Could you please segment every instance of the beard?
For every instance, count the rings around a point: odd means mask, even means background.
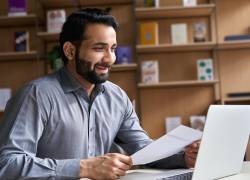
[[[109,76],[109,72],[102,74],[98,74],[95,72],[95,68],[99,66],[106,67],[106,68],[110,68],[110,65],[105,63],[96,63],[94,66],[93,71],[91,68],[92,65],[91,62],[80,58],[78,52],[76,56],[76,72],[83,78],[92,84],[99,84],[103,83],[107,80]]]

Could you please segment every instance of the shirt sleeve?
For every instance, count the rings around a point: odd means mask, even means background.
[[[125,101],[124,110],[124,114],[123,116],[121,125],[116,137],[115,142],[119,145],[130,155],[141,149],[146,146],[152,142],[152,139],[149,138],[148,134],[144,131],[140,125],[139,120],[133,108],[133,106],[131,102],[127,96],[124,91],[124,103]]]
[[[148,135],[142,128],[140,125],[139,120],[134,110],[131,102],[127,96],[125,96],[126,98],[125,114],[124,115],[122,124],[119,131],[118,132],[116,140],[116,143],[122,147],[129,155],[131,155],[137,151],[148,145],[153,141]],[[169,169],[178,168],[185,168],[186,166],[184,158],[184,154],[185,153],[181,152],[170,157],[157,161],[148,164],[144,167],[157,168],[165,168]]]
[[[46,124],[48,118],[42,106],[42,101],[39,97],[39,93],[38,88],[33,85],[28,85],[18,92],[7,104],[3,119],[0,125],[0,175],[1,179],[15,180],[18,179],[79,179],[80,163],[80,159],[71,159],[59,160],[47,158],[41,159],[43,158],[36,157],[38,143],[40,138],[43,134]]]

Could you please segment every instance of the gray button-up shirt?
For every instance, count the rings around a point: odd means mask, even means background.
[[[113,142],[117,140],[128,154],[131,154],[142,148],[152,142],[143,129],[139,125],[137,116],[129,99],[124,91],[116,85],[110,82],[106,82],[95,87],[91,97],[88,97],[87,93],[81,86],[77,80],[68,72],[66,68],[63,68],[57,72],[29,83],[16,94],[7,104],[5,114],[0,126],[0,178],[5,180],[10,179],[75,179],[79,178],[80,160],[95,156],[102,155],[109,152]]]

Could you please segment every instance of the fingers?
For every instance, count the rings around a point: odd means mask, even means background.
[[[133,159],[129,156],[123,155],[124,154],[114,153],[110,153],[106,154],[106,155],[115,159],[119,159],[118,160],[126,165],[127,165],[125,169],[127,170],[133,165],[132,160]]]

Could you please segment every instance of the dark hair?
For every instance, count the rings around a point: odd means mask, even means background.
[[[83,39],[84,41],[84,35],[87,25],[92,24],[98,23],[107,25],[113,27],[116,32],[118,28],[118,24],[115,18],[107,12],[107,11],[95,8],[85,8],[87,9],[82,9],[78,11],[74,12],[70,15],[68,17],[66,21],[63,25],[59,40],[60,46],[60,54],[65,66],[67,64],[68,60],[64,53],[63,48],[64,42],[68,41],[72,43],[79,48],[80,43]]]

